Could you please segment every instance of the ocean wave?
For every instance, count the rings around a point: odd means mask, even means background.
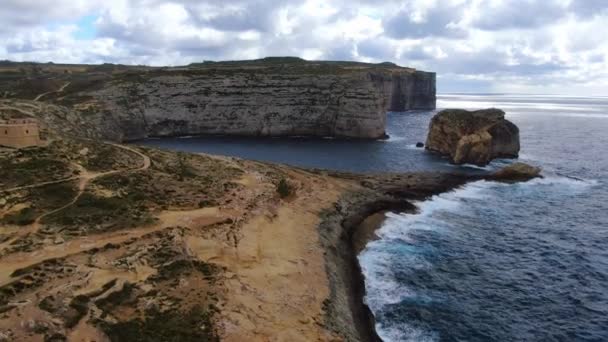
[[[484,166],[480,166],[472,164],[464,163],[466,164],[461,164],[459,165],[450,163],[446,163],[446,165],[447,165],[454,168],[470,168],[475,169],[488,171],[493,169],[492,168],[490,165]]]
[[[463,100],[437,100],[437,108],[465,108],[474,109],[495,107],[505,109],[517,110],[526,109],[531,109],[536,110],[541,109],[545,111],[566,111],[589,112],[603,112],[604,108],[598,108],[590,106],[583,106],[568,104],[563,104],[535,102],[502,102],[502,99],[497,99],[497,101],[485,101],[467,100],[461,99]]]
[[[395,326],[385,327],[380,324],[376,326],[379,335],[382,340],[387,342],[391,341],[418,342],[431,342],[440,340],[437,333],[424,329],[418,328],[404,322]]]
[[[368,288],[375,290],[373,291],[368,291],[364,301],[371,307],[376,310],[381,309],[382,306],[399,303],[404,299],[414,295],[409,289],[398,282],[395,278],[393,273],[394,259],[396,254],[376,248],[368,253],[364,253],[360,255],[359,260],[361,267],[363,273],[369,281]]]
[[[525,183],[520,183],[516,185],[523,186],[527,186],[541,185],[548,186],[556,185],[567,186],[577,188],[587,188],[592,187],[598,185],[598,181],[594,179],[584,179],[571,176],[563,175],[557,175],[553,176],[549,176],[542,178],[537,178],[529,181]]]
[[[436,294],[426,292],[424,287],[419,287],[403,281],[404,274],[422,272],[433,273],[436,266],[436,255],[442,253],[427,239],[449,239],[452,234],[462,234],[471,222],[478,222],[481,218],[507,214],[501,211],[506,202],[528,201],[532,209],[535,203],[540,203],[548,197],[557,202],[585,191],[590,187],[598,184],[598,180],[582,179],[562,174],[550,174],[545,177],[522,183],[511,184],[484,180],[473,182],[452,191],[436,195],[425,201],[414,202],[419,211],[415,214],[387,213],[385,221],[377,233],[380,238],[369,243],[359,256],[359,260],[364,277],[367,291],[366,302],[379,321],[376,326],[379,336],[385,341],[439,341],[438,334],[416,321],[404,321],[393,318],[395,307],[437,300]]]

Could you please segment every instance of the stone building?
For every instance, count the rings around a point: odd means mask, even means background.
[[[16,148],[21,148],[33,146],[37,146],[41,144],[39,124],[35,119],[10,119],[8,120],[0,120],[0,146]]]

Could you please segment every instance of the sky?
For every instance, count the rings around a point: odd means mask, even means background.
[[[0,60],[70,63],[111,63],[157,65],[181,65],[208,60],[254,59],[269,56],[296,56],[313,60],[352,60],[368,62],[388,61],[422,70],[438,72],[438,92],[506,92],[575,95],[608,95],[608,0],[361,0],[15,0],[0,0]]]

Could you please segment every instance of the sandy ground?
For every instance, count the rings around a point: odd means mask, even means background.
[[[281,200],[276,192],[276,184],[254,169],[249,169],[235,182],[244,186],[237,199],[228,205],[190,210],[164,210],[156,214],[157,220],[153,225],[75,238],[51,244],[35,251],[10,253],[0,258],[0,288],[15,292],[4,314],[0,314],[0,341],[4,338],[16,341],[42,341],[48,330],[58,330],[71,341],[108,341],[107,336],[92,323],[99,311],[92,305],[85,316],[73,327],[63,326],[62,319],[41,309],[40,304],[44,297],[63,298],[65,306],[73,296],[101,293],[96,299],[120,290],[125,284],[134,284],[138,289],[145,290],[151,286],[148,279],[158,273],[146,260],[147,251],[165,243],[158,237],[173,234],[179,226],[179,237],[172,240],[173,248],[189,258],[223,267],[222,280],[213,283],[213,292],[219,296],[221,310],[214,318],[217,334],[224,341],[328,341],[340,339],[324,327],[323,302],[329,297],[329,285],[325,270],[324,253],[319,241],[319,213],[333,204],[348,185],[345,181],[284,168],[296,189],[296,194]],[[78,197],[90,181],[101,175],[81,170]],[[113,312],[116,317],[137,316],[131,309]],[[135,150],[144,159],[140,170],[148,169],[151,160]],[[39,221],[19,234],[32,233],[39,228]],[[14,275],[33,268],[40,270],[23,276]],[[0,227],[2,233],[14,232],[14,227]],[[178,284],[193,282],[189,280],[179,279]],[[129,254],[127,266],[121,261]],[[109,291],[103,289],[109,284],[113,284]],[[210,285],[201,283],[201,288]]]

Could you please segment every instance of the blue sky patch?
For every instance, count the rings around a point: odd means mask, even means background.
[[[81,18],[76,24],[78,26],[78,30],[74,34],[74,38],[81,40],[89,40],[95,38],[96,34],[95,22],[99,16],[95,15],[89,15]]]

